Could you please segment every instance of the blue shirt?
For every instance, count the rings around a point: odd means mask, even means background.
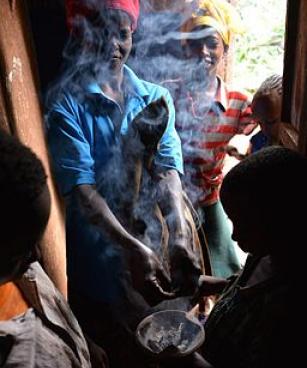
[[[96,82],[86,85],[82,98],[68,91],[63,93],[60,99],[54,103],[48,114],[48,137],[50,150],[53,161],[54,170],[60,190],[63,195],[68,194],[75,186],[83,184],[95,184],[99,192],[106,200],[111,209],[116,202],[116,198],[112,197],[115,188],[121,180],[122,172],[121,165],[125,165],[124,159],[118,154],[120,138],[127,134],[128,128],[136,115],[140,112],[150,103],[164,96],[169,108],[169,118],[167,128],[159,143],[159,147],[154,161],[156,166],[162,169],[174,169],[182,174],[183,168],[181,146],[179,137],[175,129],[175,112],[171,96],[165,88],[139,79],[129,67],[125,66],[124,71],[125,99],[125,107],[123,112],[118,104],[104,94]],[[94,298],[106,301],[112,301],[120,296],[122,286],[120,280],[124,278],[120,249],[109,243],[97,229],[89,223],[69,197],[67,201],[67,235],[68,257],[68,273],[69,279],[74,288]],[[114,117],[119,120],[119,125],[114,121]]]
[[[254,153],[260,150],[268,145],[268,138],[260,129],[260,131],[251,137],[250,141],[252,148],[251,152]]]

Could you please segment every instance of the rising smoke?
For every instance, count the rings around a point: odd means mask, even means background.
[[[128,63],[138,76],[144,79],[161,85],[169,89],[173,97],[176,108],[176,123],[181,132],[182,147],[184,155],[199,157],[206,154],[197,144],[199,131],[198,127],[204,124],[205,117],[211,107],[214,96],[206,93],[208,85],[212,82],[201,59],[186,58],[182,42],[181,26],[190,14],[192,8],[197,5],[197,1],[174,1],[171,9],[165,10],[163,2],[156,1],[154,6],[152,1],[142,1],[143,12],[139,21],[139,27],[133,36],[134,46]],[[104,80],[108,72],[108,68],[102,56],[105,49],[104,39],[101,34],[101,26],[104,21],[105,11],[100,8],[98,23],[81,15],[74,18],[72,26],[73,30],[63,53],[65,67],[61,77],[49,91],[47,98],[47,106],[63,98],[65,91],[69,91],[81,104],[85,101],[84,91],[86,86],[94,80],[99,86]],[[112,204],[112,209],[124,222],[127,215],[120,215],[124,208],[129,208],[133,195],[127,161],[127,156],[122,154],[122,146],[115,144],[108,163],[101,173],[97,173],[97,187]],[[161,232],[160,223],[154,223],[148,214],[154,200],[155,192],[148,174],[144,174],[142,178],[142,192],[139,198],[142,202],[134,209],[136,218],[142,218],[144,231],[144,240],[148,246],[156,234]],[[192,201],[196,203],[201,193],[193,180],[195,173],[193,167],[186,166],[184,181]],[[187,98],[186,90],[200,95],[200,100],[196,102],[198,106],[197,114],[193,117],[190,110],[190,102]],[[140,149],[140,142],[137,135],[130,138],[130,149],[134,146],[136,151]],[[99,105],[93,100],[93,113],[99,114]],[[95,0],[88,0],[86,5],[90,8],[95,8]],[[188,2],[191,7],[188,11],[182,11],[183,7]],[[130,167],[137,164],[135,160],[131,162]],[[198,37],[193,34],[188,37]],[[184,84],[184,93],[181,89]],[[157,242],[153,240],[152,245]]]

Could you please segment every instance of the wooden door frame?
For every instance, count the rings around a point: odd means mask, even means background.
[[[280,136],[282,144],[295,149],[307,156],[307,62],[307,26],[306,22],[307,14],[307,1],[303,0],[290,1],[288,0],[286,24],[285,51],[284,59],[283,90],[283,104],[281,117],[282,121],[280,132]]]

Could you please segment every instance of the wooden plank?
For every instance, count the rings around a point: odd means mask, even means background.
[[[48,88],[49,84],[53,82],[61,73],[62,59],[62,53],[68,36],[68,32],[66,24],[66,15],[65,11],[64,0],[27,0],[29,15],[34,43],[38,65],[41,89],[44,94]]]
[[[290,136],[287,125],[282,125],[280,131],[281,139],[293,136],[294,131],[296,131],[297,139],[291,142],[296,144],[296,148],[307,156],[307,36],[307,25],[306,21],[307,17],[307,1],[303,0],[289,1],[288,2],[285,47],[284,70],[284,78],[283,85],[284,87],[283,98],[282,121],[286,122],[292,126]],[[284,140],[289,143],[289,147],[293,147],[290,140]]]
[[[294,128],[291,124],[287,123],[281,123],[280,128],[279,136],[279,140],[281,145],[292,149],[297,150],[298,148],[299,135],[298,130]]]
[[[300,4],[300,0],[295,1],[288,1],[287,10],[286,21],[285,44],[284,62],[283,83],[283,96],[282,117],[282,121],[291,122],[291,104],[293,92],[293,82],[295,75],[295,70],[293,66],[296,59],[296,47],[298,35],[299,9]]]
[[[51,216],[41,245],[44,267],[51,278],[62,293],[66,296],[66,260],[64,216],[61,204],[58,198],[52,178],[44,134],[44,129],[41,109],[38,97],[38,82],[36,76],[36,67],[30,35],[30,30],[27,20],[27,9],[23,0],[1,0],[0,15],[0,75],[1,87],[0,92],[1,126],[8,130],[34,151],[42,160],[48,176],[48,183],[51,194],[52,202]]]
[[[293,96],[292,103],[293,107],[291,120],[299,130],[299,142],[298,147],[299,151],[306,155],[307,155],[307,35],[307,1],[301,1],[300,4],[297,48],[296,65],[296,74],[294,86],[295,91]]]

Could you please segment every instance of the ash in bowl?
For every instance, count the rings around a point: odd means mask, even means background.
[[[184,356],[196,350],[204,340],[204,332],[203,328],[196,318],[188,317],[185,312],[173,310],[163,311],[157,312],[144,319],[139,325],[136,332],[137,339],[146,351],[157,356]]]
[[[148,347],[155,353],[159,353],[163,352],[172,351],[175,353],[178,351],[183,352],[187,349],[188,345],[188,339],[182,340],[182,333],[183,323],[180,323],[179,328],[171,328],[167,330],[162,326],[160,330],[152,333],[153,336],[148,338],[147,343]]]

